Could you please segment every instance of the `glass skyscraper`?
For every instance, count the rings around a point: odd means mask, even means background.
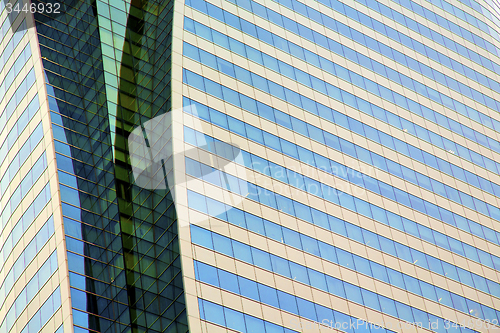
[[[0,333],[72,332],[81,333],[282,332],[500,332],[500,3],[496,0],[71,0],[0,1],[0,259]]]

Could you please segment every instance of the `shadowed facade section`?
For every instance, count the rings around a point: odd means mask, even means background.
[[[145,121],[170,110],[170,58],[172,2],[135,1],[129,6],[124,40],[118,67],[118,96],[116,105],[108,103],[110,97],[106,87],[111,81],[105,72],[106,51],[102,46],[114,43],[101,33],[100,21],[111,15],[97,11],[102,8],[113,10],[110,5],[85,0],[68,3],[64,15],[49,19],[41,14],[35,14],[36,26],[46,78],[57,157],[57,162],[63,209],[75,332],[188,332],[179,259],[175,208],[167,190],[145,190],[134,185],[127,149],[126,138],[131,131]]]

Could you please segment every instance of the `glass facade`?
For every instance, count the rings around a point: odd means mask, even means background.
[[[112,2],[78,1],[65,2],[57,15],[46,12],[50,2],[42,1],[33,13],[21,11],[26,2],[20,1],[20,11],[2,1],[0,9],[1,17],[0,119],[2,127],[1,137],[1,254],[0,293],[4,300],[0,308],[0,332],[188,332],[175,209],[168,190],[141,188],[134,183],[128,150],[127,139],[133,129],[149,119],[163,114],[171,109],[171,53],[173,1]]]
[[[164,190],[149,190],[141,188],[133,182],[127,139],[133,129],[147,120],[165,113],[170,109],[170,70],[172,1],[143,1],[129,3],[124,1],[83,1],[66,6],[64,15],[47,21],[40,12],[35,15],[36,27],[43,63],[55,149],[68,263],[72,316],[75,332],[187,332],[187,326],[175,213],[170,195]]]
[[[44,132],[49,129],[44,121],[41,109],[42,99],[37,90],[39,82],[34,41],[27,31],[27,27],[32,23],[29,18],[13,13],[7,15],[5,2],[0,2],[0,9],[0,96],[0,221],[0,256],[2,260],[0,267],[0,332],[37,332],[43,328],[49,331],[62,330],[62,303],[60,285],[57,239],[53,213],[53,184],[51,184],[48,163],[47,147],[51,142],[44,139]]]
[[[12,4],[0,0],[0,259],[0,332],[122,332],[127,333],[152,332],[317,332],[327,330],[347,332],[493,332],[500,329],[500,52],[500,7],[492,0],[132,0],[96,0],[64,1],[59,14],[44,10],[56,0],[35,0],[36,11],[13,10],[32,3],[21,0]]]

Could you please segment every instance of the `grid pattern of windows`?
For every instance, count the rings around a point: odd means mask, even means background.
[[[400,195],[407,195],[390,185],[379,181],[365,172],[356,170],[312,152],[312,158],[301,161],[312,166],[318,166],[319,170],[326,172],[378,194],[391,197],[395,202]],[[328,185],[319,185],[317,181],[246,151],[242,150],[243,160],[243,165],[263,174],[284,182],[314,195],[325,195],[318,190],[324,186],[327,194],[333,192]],[[474,235],[494,243],[498,243],[500,239],[500,234],[493,229],[483,226],[478,223],[452,213],[442,210],[443,216],[452,216],[446,222]],[[425,175],[418,173],[413,170],[393,162],[388,169],[382,169],[415,184],[433,191],[432,187],[428,185],[436,181],[431,179],[426,185],[427,179]],[[198,142],[216,142],[223,146],[223,141],[218,140],[185,126],[185,141],[202,149],[213,150]],[[411,224],[416,223],[386,212],[385,214],[377,214],[373,216],[381,216],[386,215],[391,217],[383,218],[383,222],[397,219],[401,221],[399,225]],[[209,120],[208,115],[217,111],[210,109],[208,114],[199,112],[203,119]],[[431,233],[436,232],[424,226],[418,226]],[[434,189],[440,186],[448,186],[444,184],[436,183]],[[373,206],[373,209],[381,211],[380,207]],[[442,238],[437,231],[435,238]],[[307,150],[299,150],[307,156]],[[340,191],[344,195],[349,195]]]
[[[468,231],[472,229],[483,229],[480,224],[441,208],[427,201],[407,193],[360,172],[354,176],[348,177],[349,171],[352,175],[355,170],[307,150],[299,146],[268,133],[249,125],[230,117],[226,120],[226,116],[212,109],[206,109],[207,113],[203,112],[201,107],[201,114],[203,118],[209,120],[214,119],[216,123],[222,127],[256,142],[260,143],[333,175],[345,178],[350,182],[424,213]],[[343,201],[337,197],[341,195],[350,198],[354,197],[340,190],[335,189],[307,177],[303,177],[294,172],[290,177],[284,176],[277,177],[270,174],[274,178],[284,181],[300,189],[305,188],[311,194],[319,196],[324,199],[351,209],[356,210],[349,201]],[[357,151],[362,150],[355,146],[353,150],[344,139],[331,136],[321,140],[331,146],[357,158]],[[465,193],[456,190],[442,183],[430,182],[427,187],[422,174],[421,183],[413,182],[432,191],[442,187],[441,193],[446,197],[451,198],[445,193],[460,193],[473,199]],[[387,216],[392,215],[381,208],[366,202],[362,204],[371,207],[363,213],[378,220],[385,221],[392,219]],[[197,146],[201,146],[200,142],[214,139],[201,136],[200,132],[194,132],[187,127],[185,134],[185,141]],[[263,160],[256,163],[255,159],[247,158],[247,165],[266,174],[272,170],[271,166],[265,171],[269,161]],[[397,175],[408,175],[402,179],[411,178],[411,173],[396,170],[404,166],[395,166],[390,168],[386,167],[381,169]],[[485,230],[493,233],[488,236],[489,241],[497,242],[497,237],[490,237],[498,234],[493,230],[488,228]],[[481,262],[493,268],[498,268],[492,261]],[[479,236],[486,239],[484,231]],[[435,233],[431,229],[427,228],[429,233]],[[452,218],[442,219],[443,215]],[[332,138],[339,140],[337,144]],[[282,174],[277,170],[275,174]],[[286,168],[282,171],[289,172]],[[414,177],[421,175],[417,173]],[[435,185],[431,187],[431,183]]]
[[[250,332],[281,333],[285,333],[296,332],[289,329],[284,328],[263,320],[232,309],[200,298],[199,300],[199,304],[201,319],[232,329],[236,331],[245,333]]]
[[[327,327],[346,332],[402,332],[404,324],[438,332],[487,332],[500,329],[500,21],[494,0],[169,0],[84,0],[65,3],[64,13],[59,16],[7,14],[4,1],[0,3],[0,268],[0,333],[64,332],[62,324],[78,333],[127,332],[211,333],[220,331],[288,333]],[[148,134],[147,123],[183,108],[180,118],[169,124],[173,137],[164,144],[183,154],[159,157],[163,179],[179,183],[145,188],[133,171],[136,151],[131,151],[132,133],[141,132],[153,160],[153,147],[165,137]]]
[[[418,160],[424,160],[424,156],[422,150],[414,146],[406,144],[404,141],[391,137],[385,133],[352,118],[344,115],[332,110],[334,122],[348,128],[352,127],[355,128],[354,132],[365,137],[408,156],[413,157]],[[185,82],[194,87],[239,106],[245,105],[245,109],[249,106],[256,105],[256,101],[249,98],[226,87],[213,82],[191,72],[185,71]],[[340,144],[346,141],[314,126],[308,126],[305,122],[297,121],[298,125],[294,127],[302,128],[301,134],[309,136],[314,140],[324,144],[329,139],[328,145],[334,148],[341,150],[345,153],[362,159],[364,154],[366,159],[371,159],[367,153],[363,154],[356,151],[353,146],[357,148],[357,145],[349,144]],[[500,209],[494,205],[479,201],[471,196],[461,191],[454,195],[448,190],[446,196],[452,197],[452,200],[456,201],[493,218],[500,221]],[[454,146],[449,139],[444,141],[433,133],[423,132],[428,136],[432,136],[434,141],[438,146],[441,142],[442,148]],[[298,152],[293,148],[285,152],[294,157],[298,157]],[[255,141],[264,141],[256,134]],[[301,101],[300,95],[297,95],[297,101]],[[279,150],[282,149],[274,147],[267,143],[267,145]],[[397,117],[391,121],[400,121]],[[228,127],[223,121],[222,127]],[[443,188],[450,188],[449,186],[443,185]],[[439,164],[435,163],[433,164],[439,168]],[[339,144],[335,144],[334,141],[339,141]],[[284,145],[293,145],[291,142]],[[254,102],[251,104],[246,104],[246,102]],[[274,141],[279,140],[276,136]],[[477,157],[482,158],[478,155],[472,155]]]
[[[327,89],[324,83],[317,78],[289,65],[284,62],[206,26],[185,17],[185,29],[253,61],[310,87],[317,89],[326,94]],[[292,42],[281,39],[278,35],[273,35],[273,41],[272,45],[287,53],[321,69],[331,74],[338,76],[346,81],[364,89],[372,87],[376,93],[382,88],[384,92],[388,89],[368,79],[364,78],[352,71],[324,57],[318,55]],[[395,99],[399,101],[407,100],[401,106],[408,110],[467,138],[493,150],[499,150],[499,143],[494,139],[483,134],[421,104],[406,98],[397,93],[388,91],[383,95],[393,95],[388,100]],[[394,82],[417,92],[427,92],[422,95],[427,97],[440,93],[423,84],[375,60],[369,58],[354,50],[340,44],[331,51],[339,55],[389,79]],[[196,54],[187,53],[188,46],[184,45],[183,52],[190,57],[195,57]],[[236,74],[225,69],[224,73],[232,76]],[[203,61],[207,65],[211,65],[207,61]],[[389,115],[394,113],[386,110]],[[274,42],[275,39],[281,42]],[[399,117],[395,115],[391,117]]]
[[[215,216],[209,213],[211,209],[224,204],[191,191],[187,194],[190,207],[197,210],[280,242],[330,261],[334,263],[353,270],[427,298],[436,301],[463,312],[486,318],[498,318],[498,311],[456,294],[413,277],[349,252],[277,224],[240,210],[228,208],[229,213]],[[330,225],[329,229],[341,235],[359,241],[364,244],[377,243],[387,244],[380,250],[385,250],[389,241],[381,238],[375,234],[365,230],[360,230],[345,221],[331,217],[326,222]],[[228,243],[219,241],[219,236],[215,236],[215,243],[210,243],[207,233],[205,238],[198,236],[198,244],[232,256],[233,252],[223,245]],[[433,269],[431,260],[426,260],[424,256],[408,249],[408,257],[412,257],[412,251],[414,260],[421,260],[424,268]],[[256,264],[263,268],[275,271],[279,274],[290,276],[289,269],[281,270],[278,265],[272,268],[256,259]],[[455,270],[446,265],[446,276],[451,278],[469,273]],[[241,260],[253,262],[249,257],[235,257]],[[345,293],[332,290],[338,296],[346,297]],[[403,251],[404,246],[397,244],[398,251]],[[271,261],[274,257],[279,263],[284,259],[271,256]],[[318,276],[319,272],[311,271],[311,276]],[[494,287],[494,282],[490,281],[490,286]],[[308,279],[304,278],[305,283],[309,284]],[[204,234],[200,229],[195,232]],[[386,251],[394,256],[394,252]],[[323,286],[319,282],[316,286]],[[256,253],[257,258],[262,256]],[[318,288],[327,291],[324,287]]]
[[[43,304],[39,310],[38,310],[24,327],[20,333],[38,332],[41,330],[50,318],[50,314],[55,312],[61,305],[61,296],[59,286]],[[63,326],[61,325],[54,333],[63,333]]]
[[[229,12],[221,9],[212,4],[201,1],[197,1],[192,4],[193,8],[201,11],[247,34],[271,44],[274,42],[274,35],[268,31]],[[260,11],[254,7],[262,8],[262,6],[252,0],[250,9],[255,11],[265,18],[280,25],[281,27],[320,45],[325,48],[335,50],[342,49],[342,45],[335,41],[309,28],[295,22],[273,11],[266,9]],[[442,78],[435,80],[447,86],[449,81],[443,73],[435,74],[431,67],[425,67],[421,66],[419,62],[392,48],[354,30],[354,36],[361,35],[359,38],[361,44],[385,56],[390,57],[398,63],[422,74],[426,73],[427,68],[433,80],[435,75]],[[436,94],[434,93],[428,96],[435,101],[451,109],[461,113],[498,131],[500,126],[500,122],[493,120],[486,114],[474,109],[459,101],[454,100],[445,94]],[[343,35],[349,38],[353,38],[353,29],[339,22],[334,22],[333,26],[339,25],[336,30]],[[425,56],[433,58],[436,62],[441,62],[440,58],[436,51],[429,47],[429,54],[425,53]],[[476,78],[476,72],[469,72],[464,69],[463,75],[469,78]],[[346,55],[358,63],[356,54],[350,52]],[[498,109],[497,100],[489,107],[494,110]],[[363,40],[372,41],[373,45],[363,42]],[[408,46],[413,49],[413,42]],[[456,66],[463,67],[461,63]],[[291,52],[297,51],[291,48]],[[285,26],[285,22],[290,23]]]
[[[424,128],[385,110],[381,110],[374,105],[326,82],[316,78],[312,79],[308,74],[293,67],[289,66],[287,75],[297,81],[297,78],[302,78],[302,83],[310,88],[328,95],[332,96],[339,101],[343,102],[356,109],[363,110],[368,114],[372,116],[378,112],[382,112],[385,117],[380,116],[376,118],[386,119],[387,123],[394,124],[397,128],[405,129],[407,133],[417,135],[424,140],[443,149],[454,152],[459,156],[488,169],[495,173],[499,166],[496,162],[473,151]],[[185,54],[192,58],[205,64],[217,70],[221,68],[224,73],[251,86],[264,91],[282,99],[286,100],[299,107],[317,109],[323,108],[327,107],[323,105],[317,105],[310,99],[303,95],[295,93],[291,90],[250,72],[195,47],[189,47],[189,44],[185,46]],[[364,87],[371,84],[370,92],[375,93],[381,90],[376,83],[372,81],[366,82],[360,77],[360,83],[355,85]],[[206,91],[214,95],[222,97],[224,96],[213,91]],[[279,65],[283,67],[282,62],[272,58]],[[229,95],[224,99],[229,101]],[[411,109],[408,105],[405,109]],[[207,90],[207,87],[201,88]],[[236,100],[235,104],[239,104]]]
[[[27,32],[28,25],[26,16],[12,13],[7,16],[3,1],[0,5],[0,72],[0,251],[2,262],[0,266],[0,309],[4,315],[0,319],[0,332],[37,332],[43,329],[51,330],[50,326],[46,326],[60,310],[61,300],[59,285],[57,253],[55,249],[55,226],[50,203],[52,199],[47,166],[47,157],[43,140],[44,132],[40,107],[40,96],[36,90],[35,61],[32,51],[33,41]]]
[[[74,332],[169,332],[182,333],[188,331],[177,232],[176,213],[168,191],[144,189],[134,183],[130,162],[127,140],[134,128],[170,110],[170,80],[173,1],[156,1],[87,0],[68,2],[63,14],[50,20],[41,13],[35,13],[36,27],[43,64],[54,143],[68,262],[70,291]]]
[[[441,327],[445,326],[446,319],[440,318],[405,304],[377,294],[365,289],[290,261],[265,252],[258,249],[217,234],[204,231],[200,228],[192,227],[193,243],[205,246],[225,254],[292,279],[338,296],[374,309],[411,323],[419,323],[438,322]],[[197,270],[197,279],[203,282],[211,284],[241,295],[301,316],[319,323],[324,319],[335,318],[346,315],[318,305],[311,302],[289,294],[285,294],[281,291],[267,290],[266,286],[258,288],[260,284],[245,278],[240,279],[228,272],[217,272],[216,268],[207,265],[195,263]],[[464,308],[460,311],[467,312],[469,304],[462,302],[455,300],[457,305]],[[488,319],[490,329],[495,329],[491,322],[496,324],[497,320]],[[462,328],[455,331],[462,332],[473,332],[473,330]],[[347,320],[347,322],[359,320],[354,318]],[[378,326],[373,332],[382,329]],[[470,312],[477,311],[477,307]],[[431,293],[430,289],[425,291]]]
[[[346,227],[339,227],[335,224],[326,223],[327,228],[334,232],[341,234],[366,245],[393,255],[401,259],[433,271],[444,276],[452,277],[465,284],[475,286],[475,280],[482,281],[477,283],[477,288],[489,294],[488,281],[477,275],[450,264],[387,238],[378,236],[374,233],[363,229],[342,220],[341,224],[346,223]],[[313,209],[298,202],[248,182],[249,191],[247,197],[262,204],[279,210],[314,224],[318,224],[322,221],[331,220],[340,221],[334,217]],[[225,186],[229,183],[237,183],[241,180],[230,175],[212,170],[216,174],[209,179],[201,179],[218,186]],[[187,160],[188,168],[188,174],[197,178],[203,171],[198,171],[208,167],[191,160]],[[206,213],[211,211],[204,205],[203,201],[192,198],[193,207]],[[417,228],[416,236],[430,241],[426,234],[425,229]],[[365,208],[361,202],[354,200],[352,210]],[[493,293],[497,294],[494,281],[489,281]],[[392,222],[388,224],[396,228],[396,223]],[[246,194],[239,191],[240,196]],[[338,195],[341,200],[344,196]],[[450,267],[453,273],[449,272]]]
[[[500,318],[500,228],[500,163],[499,75],[500,23],[486,3],[473,1],[360,0],[356,3],[339,0],[186,0],[183,19],[182,58],[182,89],[185,123],[182,130],[186,154],[183,163],[187,177],[186,200],[190,215],[198,222],[190,227],[194,276],[202,331],[210,329],[203,322],[234,329],[227,321],[238,312],[255,315],[259,304],[263,320],[270,308],[276,309],[272,322],[286,329],[294,329],[294,321],[319,324],[325,319],[344,322],[384,323],[376,329],[367,324],[361,331],[391,331],[392,323],[432,323],[423,328],[439,332],[478,332],[498,329]],[[239,159],[228,161],[223,155],[233,144],[239,147]],[[339,331],[358,332],[360,328],[343,327],[340,322]],[[230,162],[244,169],[222,167]],[[218,194],[219,188],[237,197]],[[245,303],[258,304],[245,312]],[[346,302],[342,313],[335,303]],[[215,154],[225,161],[206,158]],[[320,299],[331,303],[329,308]]]

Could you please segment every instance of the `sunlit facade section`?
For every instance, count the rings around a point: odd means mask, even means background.
[[[491,0],[96,0],[70,0],[57,16],[42,11],[6,14],[5,1],[0,0],[0,332],[153,333],[265,332],[270,333],[313,332],[383,333],[424,332],[490,333],[500,329],[500,32],[499,7]]]
[[[173,109],[185,107],[185,121],[182,131],[186,155],[183,167],[189,181],[182,199],[186,209],[178,218],[194,222],[179,230],[190,328],[193,332],[317,332],[322,331],[365,332],[492,332],[500,327],[500,97],[500,25],[497,5],[486,1],[363,0],[353,1],[323,0],[186,0],[174,23],[173,90]],[[247,171],[221,169],[221,161],[203,157],[220,153],[214,146],[228,143],[241,149],[241,161],[232,161]],[[237,201],[216,193],[220,188],[240,197]]]
[[[64,301],[68,294],[65,261],[62,225],[55,172],[53,147],[46,98],[43,89],[43,78],[39,51],[33,28],[32,18],[14,13],[8,14],[2,1],[0,7],[0,186],[0,256],[1,260],[0,275],[0,332],[64,332],[63,319],[69,315]]]

